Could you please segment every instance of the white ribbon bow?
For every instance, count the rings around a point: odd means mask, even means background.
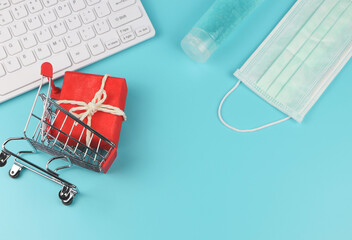
[[[120,108],[105,104],[103,104],[107,98],[107,94],[104,89],[107,78],[111,75],[106,74],[103,78],[101,87],[99,91],[95,95],[91,102],[87,103],[83,101],[67,100],[61,100],[56,102],[59,104],[67,104],[78,105],[78,107],[74,107],[70,109],[70,113],[71,113],[82,121],[87,117],[87,126],[91,127],[92,116],[99,111],[104,112],[123,117],[126,122],[127,118],[125,114]],[[87,128],[86,133],[86,144],[89,148],[92,138],[91,133]],[[77,115],[76,111],[85,111]]]

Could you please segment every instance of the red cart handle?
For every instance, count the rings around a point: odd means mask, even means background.
[[[52,88],[51,90],[51,94],[50,95],[52,99],[56,99],[56,100],[60,98],[61,90],[59,87],[56,87],[53,81],[53,68],[51,64],[52,63],[46,62],[41,65],[41,75],[48,78],[48,81],[50,81],[50,84]]]

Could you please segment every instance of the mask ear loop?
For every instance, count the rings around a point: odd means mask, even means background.
[[[221,112],[223,104],[230,94],[235,91],[238,87],[240,85],[241,81],[239,80],[235,86],[224,96],[219,106],[218,111],[218,116],[221,122],[228,128],[237,132],[244,133],[254,132],[267,128],[271,126],[276,125],[283,122],[288,120],[292,118],[291,117],[287,117],[283,119],[267,124],[253,129],[246,129],[244,130],[236,128],[230,125],[226,122],[224,120],[222,117],[222,113]]]

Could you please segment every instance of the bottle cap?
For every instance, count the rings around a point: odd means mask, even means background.
[[[192,59],[197,62],[203,63],[207,61],[207,60],[213,53],[217,48],[216,44],[214,40],[208,33],[203,30],[199,28],[193,28],[185,37],[181,42],[181,46],[185,53]]]

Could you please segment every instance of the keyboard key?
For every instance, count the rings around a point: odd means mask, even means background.
[[[12,9],[12,13],[15,19],[20,19],[25,17],[29,14],[28,13],[24,5],[25,4],[20,4],[22,5],[17,5]]]
[[[122,36],[121,37],[122,42],[126,43],[127,42],[131,41],[131,40],[135,39],[135,36],[133,32],[129,33],[128,33]]]
[[[13,20],[13,19],[9,11],[5,10],[5,11],[0,12],[0,25],[3,26],[8,24],[12,22]]]
[[[52,31],[55,36],[59,36],[67,32],[67,30],[65,24],[62,22],[56,22],[58,23],[54,23],[51,27]]]
[[[46,11],[41,13],[41,17],[44,23],[47,24],[54,22],[57,18],[53,10],[50,9]]]
[[[67,48],[66,47],[62,39],[55,39],[50,42],[50,46],[52,50],[54,53],[58,53],[63,51]]]
[[[121,26],[132,21],[141,17],[142,17],[142,14],[138,8],[138,7],[133,6],[126,9],[126,11],[121,13],[117,13],[112,16],[109,17],[110,24],[111,24],[113,28],[116,28]]]
[[[105,45],[107,49],[112,49],[120,45],[120,42],[118,38],[116,38],[114,39],[106,40],[105,43]]]
[[[30,1],[25,1],[27,2],[27,6],[29,10],[31,13],[35,13],[43,9],[43,7],[40,2],[40,0],[28,0]]]
[[[59,18],[62,18],[71,14],[71,11],[68,5],[68,3],[64,2],[60,3],[55,7],[55,8]]]
[[[37,43],[37,41],[34,36],[35,35],[29,34],[26,35],[21,38],[21,40],[22,44],[25,49],[28,49],[36,45]]]
[[[34,50],[36,54],[37,58],[41,60],[46,58],[50,56],[51,54],[50,50],[49,49],[46,45],[43,45],[36,47]]]
[[[72,62],[71,61],[67,55],[66,53],[61,53],[47,59],[47,61],[52,63],[53,66],[55,66],[54,73],[54,74],[58,72],[62,71],[71,66],[72,66]]]
[[[50,7],[56,4],[57,4],[58,1],[56,0],[43,0],[43,2],[45,6],[46,7]]]
[[[0,89],[0,95],[4,95],[9,93],[24,86],[29,84],[40,80],[40,76],[38,73],[38,66],[40,70],[40,65],[45,61],[50,62],[54,67],[54,77],[56,73],[62,71],[72,66],[72,64],[69,58],[66,53],[60,53],[45,59],[46,60],[39,61],[35,64],[30,65],[20,69],[12,73],[8,74],[4,77],[0,79],[1,88]],[[13,81],[13,79],[19,79],[22,81]],[[6,71],[7,69],[5,65]],[[6,66],[6,61],[5,64]]]
[[[93,28],[90,26],[86,26],[88,27],[84,27],[79,30],[81,31],[79,31],[81,36],[84,41],[86,41],[95,37],[95,34]]]
[[[4,76],[6,73],[2,65],[0,63],[0,77]]]
[[[85,10],[80,13],[81,18],[82,18],[84,24],[87,24],[94,21],[95,19],[96,21],[96,17],[94,13],[91,9],[87,9],[89,10]]]
[[[136,33],[138,37],[142,36],[150,32],[150,31],[149,27],[145,26],[146,27],[141,27],[137,29],[136,28]]]
[[[109,8],[105,3],[101,3],[101,4],[96,6],[95,9],[96,12],[98,17],[101,18],[106,16],[110,14],[110,12]]]
[[[22,48],[18,41],[17,40],[13,40],[11,41],[6,43],[5,46],[5,47],[10,55],[14,55],[20,52],[21,52]]]
[[[98,34],[102,34],[107,32],[111,29],[110,28],[108,24],[105,20],[100,20],[98,21],[97,21],[94,23],[94,27],[96,31]]]
[[[83,1],[85,0],[72,0],[71,2],[71,6],[73,10],[74,11],[76,12],[81,10],[85,8],[86,6],[85,2]]]
[[[15,4],[25,1],[23,0],[11,0],[12,3]]]
[[[126,27],[119,28],[117,31],[117,33],[121,36],[127,33],[132,32],[132,30],[131,26],[124,26]]]
[[[4,62],[5,68],[9,73],[13,72],[21,68],[21,66],[17,58],[15,57],[8,57]],[[4,87],[6,87],[2,85],[2,89]]]
[[[28,25],[29,30],[33,30],[38,28],[42,26],[42,24],[38,16],[34,15],[30,17],[26,20],[27,27]]]
[[[3,47],[1,45],[0,47],[0,60],[4,59],[4,57],[5,59],[7,55]]]
[[[7,41],[11,39],[12,37],[12,36],[9,30],[7,29],[9,28],[3,27],[5,28],[0,28],[0,43],[6,42]]]
[[[131,5],[135,4],[136,1],[134,0],[109,0],[110,5],[113,11],[118,11]]]
[[[34,54],[30,51],[26,52],[24,52],[19,55],[20,60],[23,66],[28,66],[36,62],[36,60]]]
[[[90,54],[85,45],[80,45],[70,50],[70,54],[72,58],[74,63],[76,63],[76,64],[84,61],[90,58]]]
[[[40,42],[42,43],[47,41],[51,39],[52,38],[52,34],[50,32],[48,28],[43,28],[39,30],[36,33],[37,36],[39,41]]]
[[[11,25],[10,29],[11,29],[14,36],[19,36],[27,32],[27,30],[23,22],[19,21],[17,21]]]
[[[92,55],[94,55],[95,56],[100,54],[104,52],[105,50],[103,45],[99,39],[95,39],[91,41],[88,44],[89,48],[91,51]]]
[[[100,0],[86,0],[88,4],[88,5],[92,5],[96,4],[100,2]]]
[[[0,0],[0,10],[4,9],[10,6],[10,2],[7,0]]]
[[[69,16],[66,20],[66,23],[69,29],[72,30],[73,30],[81,26],[82,24],[80,20],[78,15],[71,15],[73,16]]]
[[[70,33],[70,34],[65,36],[65,40],[68,46],[71,47],[78,45],[80,42],[81,44],[81,41],[77,33]]]

